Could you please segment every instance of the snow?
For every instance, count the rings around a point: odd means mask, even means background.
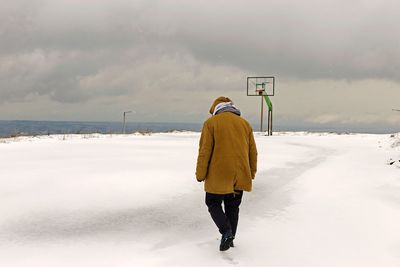
[[[259,156],[259,168],[252,192],[244,195],[235,247],[225,252],[218,252],[219,234],[208,213],[204,201],[203,184],[196,181],[194,175],[198,147],[199,133],[173,133],[142,135],[55,135],[43,137],[24,137],[0,140],[0,266],[275,266],[400,266],[400,165],[400,134],[395,135],[280,133],[270,137],[256,133]]]

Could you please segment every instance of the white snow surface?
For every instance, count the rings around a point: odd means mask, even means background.
[[[226,252],[219,252],[219,234],[208,213],[204,200],[203,184],[197,182],[194,175],[198,149],[199,133],[178,133],[139,135],[79,135],[17,138],[0,140],[0,266],[232,266],[400,266],[400,164],[388,164],[391,159],[400,160],[400,136],[395,135],[279,133],[273,137],[255,133],[259,153],[258,170],[252,192],[244,194],[235,246]]]

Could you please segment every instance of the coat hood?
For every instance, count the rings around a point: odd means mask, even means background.
[[[219,97],[215,100],[214,101],[211,107],[210,108],[209,113],[212,114],[213,114],[214,111],[216,106],[221,103],[226,102],[232,102],[232,100],[227,97],[219,96],[221,97]]]

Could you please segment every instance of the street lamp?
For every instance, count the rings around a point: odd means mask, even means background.
[[[123,113],[123,134],[125,134],[126,124],[126,114],[128,113],[132,113],[132,111],[126,111],[124,112]]]

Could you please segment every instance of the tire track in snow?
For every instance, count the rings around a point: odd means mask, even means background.
[[[335,152],[335,150],[323,147],[294,143],[287,143],[289,144],[313,149],[312,156],[309,161],[303,162],[289,162],[285,168],[273,168],[263,172],[259,173],[254,181],[253,192],[245,194],[243,203],[241,213],[245,215],[244,218],[249,217],[253,218],[271,216],[276,216],[286,209],[285,208],[291,204],[291,191],[295,189],[291,185],[294,181],[304,173],[312,169],[327,160],[327,158]]]

